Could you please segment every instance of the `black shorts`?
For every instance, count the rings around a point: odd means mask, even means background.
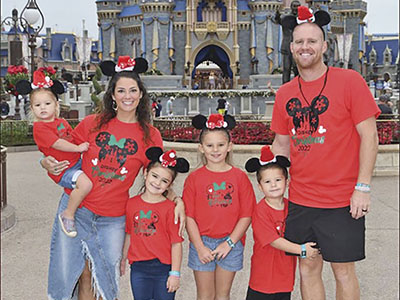
[[[349,206],[341,208],[328,209],[322,208],[315,208],[303,206],[289,202],[288,215],[286,221],[285,238],[297,244],[303,244],[307,242],[316,242],[321,251],[322,256],[325,261],[332,262],[352,262],[361,260],[365,258],[365,216],[357,220],[351,217]]]
[[[254,290],[249,287],[248,286],[247,297],[246,295],[246,300],[290,300],[291,298],[291,292],[285,292],[270,294],[259,292]]]

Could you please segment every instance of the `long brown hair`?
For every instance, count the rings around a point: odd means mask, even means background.
[[[136,117],[140,126],[144,133],[144,141],[146,144],[151,140],[149,123],[150,125],[150,101],[149,96],[143,82],[137,73],[128,71],[122,71],[114,74],[109,83],[106,91],[103,98],[103,106],[98,114],[96,118],[97,122],[97,126],[93,131],[98,131],[117,115],[116,111],[113,108],[113,100],[112,96],[115,91],[116,84],[121,77],[128,78],[135,80],[137,84],[139,89],[142,93],[142,96],[136,109]]]

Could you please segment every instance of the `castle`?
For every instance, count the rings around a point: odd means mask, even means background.
[[[279,73],[282,69],[280,47],[282,36],[281,26],[275,22],[275,14],[278,9],[282,15],[289,13],[290,1],[273,0],[96,0],[99,31],[98,53],[101,59],[116,59],[119,55],[140,56],[147,59],[153,72],[168,75],[181,75],[183,85],[191,85],[196,75],[196,68],[203,62],[213,62],[219,67],[223,76],[232,80],[234,88],[252,83],[253,76]],[[301,0],[302,5],[307,5],[314,10],[323,9],[330,12],[332,20],[326,29],[329,48],[325,58],[330,65],[352,68],[362,73],[366,73],[365,64],[364,18],[367,12],[367,5],[365,1],[357,0],[327,0],[319,1]]]

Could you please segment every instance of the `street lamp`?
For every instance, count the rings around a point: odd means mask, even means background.
[[[36,39],[39,33],[44,25],[44,17],[35,0],[28,0],[28,1],[21,13],[20,20],[21,25],[29,36],[28,45],[30,49],[31,53],[31,78],[33,81],[33,75],[35,68],[34,52],[36,47]]]

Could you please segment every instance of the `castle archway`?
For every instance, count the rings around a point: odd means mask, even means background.
[[[233,78],[233,73],[231,67],[231,53],[227,53],[227,51],[221,47],[215,44],[210,44],[198,49],[197,53],[193,53],[194,59],[193,63],[194,67],[191,75],[194,79],[196,72],[196,67],[200,64],[205,61],[210,61],[216,64],[220,68],[223,75],[225,77]]]

